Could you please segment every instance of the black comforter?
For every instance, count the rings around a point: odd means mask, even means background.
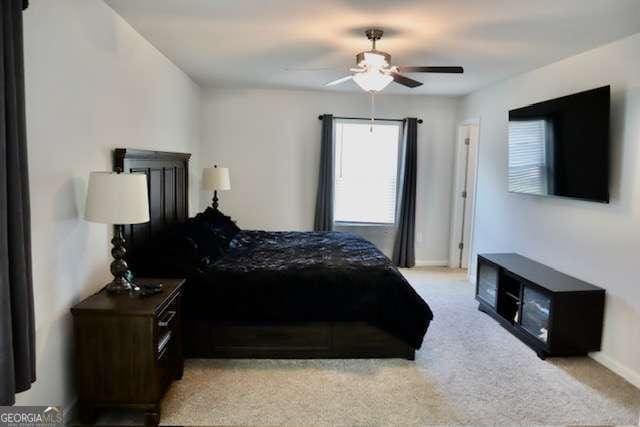
[[[430,308],[385,256],[371,243],[352,234],[342,233],[240,231],[231,242],[228,253],[213,263],[190,274],[189,284],[185,292],[185,317],[236,321],[367,321],[397,336],[415,348],[420,348],[432,315]]]

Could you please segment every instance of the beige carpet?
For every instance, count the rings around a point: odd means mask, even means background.
[[[174,383],[163,402],[161,423],[173,425],[401,425],[457,424],[523,425],[542,424],[638,425],[640,411],[640,391],[589,358],[559,358],[540,361],[533,352],[486,315],[479,312],[473,298],[473,289],[460,272],[438,269],[416,269],[402,272],[434,310],[435,317],[427,334],[423,348],[417,353],[415,362],[400,360],[188,360],[183,380]]]

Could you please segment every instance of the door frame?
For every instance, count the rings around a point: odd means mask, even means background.
[[[461,232],[463,221],[463,200],[459,193],[464,177],[466,163],[465,150],[465,137],[464,131],[469,125],[477,126],[478,131],[474,157],[469,157],[469,165],[474,166],[469,170],[470,174],[467,178],[467,182],[472,182],[472,188],[467,187],[467,209],[470,209],[468,217],[469,225],[469,234],[465,240],[468,252],[468,263],[467,268],[473,265],[472,259],[474,231],[476,226],[477,194],[477,183],[479,163],[480,135],[481,126],[479,117],[468,118],[458,122],[456,136],[454,172],[452,194],[452,205],[450,234],[449,257],[448,263],[450,268],[458,268],[460,254],[458,246],[461,238]],[[470,268],[468,273],[471,275]]]

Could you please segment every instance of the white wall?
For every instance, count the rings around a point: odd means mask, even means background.
[[[273,90],[230,90],[210,89],[203,98],[202,164],[218,163],[231,168],[232,190],[221,194],[221,209],[237,220],[240,227],[250,229],[289,230],[310,230],[313,226],[319,160],[321,125],[317,115],[328,113],[340,116],[368,117],[370,108],[368,95],[362,92],[349,93]],[[457,99],[444,97],[408,96],[388,96],[376,96],[376,117],[399,118],[414,116],[425,120],[418,128],[418,154],[419,152],[416,233],[423,241],[416,241],[416,260],[446,263],[448,258],[450,207]],[[206,206],[210,200],[210,194],[202,194],[201,205]]]
[[[640,286],[638,282],[638,266],[640,250],[640,104],[640,33],[633,36],[564,60],[481,90],[465,98],[461,106],[461,118],[480,117],[481,125],[477,210],[474,239],[474,257],[479,252],[514,251],[584,280],[606,288],[607,298],[602,352],[594,354],[595,358],[640,386]],[[509,194],[507,190],[507,113],[509,109],[568,94],[609,84],[612,88],[612,125],[611,132],[613,149],[611,197],[611,204],[599,204],[566,199]]]
[[[90,170],[111,170],[111,150],[115,147],[124,147],[195,152],[199,145],[199,88],[100,0],[33,0],[24,17],[28,145],[32,210],[33,256],[37,345],[37,380],[29,391],[18,395],[17,404],[68,405],[74,401],[70,306],[108,282],[110,226],[88,223],[82,220],[86,183]],[[194,188],[190,205],[197,210],[199,192]]]

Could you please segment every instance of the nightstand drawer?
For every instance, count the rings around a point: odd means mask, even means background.
[[[156,323],[158,330],[158,337],[161,338],[165,334],[170,331],[174,330],[177,324],[178,320],[178,313],[177,309],[169,309],[157,317]]]
[[[168,312],[177,312],[179,307],[178,306],[180,299],[178,293],[170,299],[160,306],[158,312],[157,317],[159,321],[164,320],[162,321],[167,321]]]
[[[172,330],[169,330],[159,336],[157,347],[157,359],[162,358],[163,354],[167,351],[172,342],[173,334]]]
[[[165,305],[155,319],[157,331],[156,336],[157,337],[156,344],[156,359],[161,359],[165,353],[169,350],[177,333],[177,327],[179,319],[179,307],[178,307],[180,300],[177,295],[175,298]]]
[[[174,310],[167,310],[159,317],[158,322],[158,327],[163,328],[167,328],[171,329],[175,323],[176,321],[177,309],[172,309]]]

